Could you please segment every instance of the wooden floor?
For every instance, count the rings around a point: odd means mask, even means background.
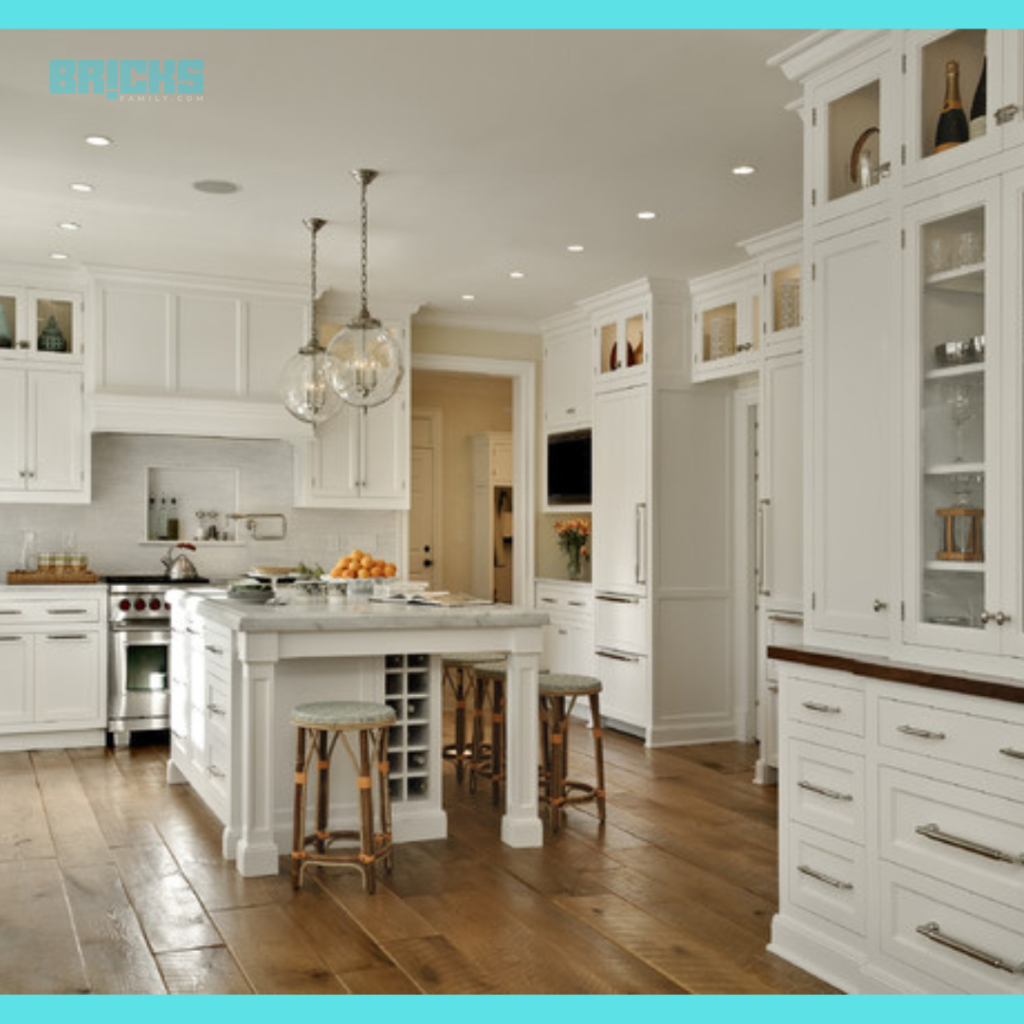
[[[756,748],[736,743],[649,751],[634,739],[607,731],[609,820],[602,829],[588,807],[569,810],[567,827],[538,850],[511,850],[499,841],[499,815],[483,788],[474,797],[458,787],[445,766],[450,838],[398,847],[394,872],[373,898],[364,895],[355,872],[311,869],[304,890],[294,895],[286,876],[243,880],[219,854],[219,825],[188,787],[164,784],[165,746],[0,754],[0,993],[15,993],[821,993],[829,987],[764,950],[776,901],[776,792],[750,783]],[[590,765],[580,751],[577,770],[585,778]]]

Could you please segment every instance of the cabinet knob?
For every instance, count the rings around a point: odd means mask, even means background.
[[[1001,626],[1010,621],[1010,616],[1000,611],[994,614],[994,620],[997,625]]]
[[[886,610],[888,607],[888,603],[878,599],[873,600],[873,611],[877,613]]]
[[[1009,104],[997,110],[993,116],[997,125],[1001,126],[1012,121],[1020,109],[1016,104]]]

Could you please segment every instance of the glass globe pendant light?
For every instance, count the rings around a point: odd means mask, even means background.
[[[367,215],[366,188],[378,175],[377,170],[359,169],[351,173],[361,188],[361,308],[358,316],[347,324],[329,343],[328,352],[332,359],[333,386],[342,401],[355,406],[368,407],[382,404],[393,396],[401,383],[404,371],[401,348],[397,341],[368,310],[367,295]]]
[[[310,337],[308,342],[290,358],[283,369],[279,385],[280,395],[288,412],[301,421],[313,424],[323,423],[340,410],[342,402],[333,385],[333,359],[320,344],[317,329],[316,304],[317,285],[316,270],[317,264],[316,235],[327,222],[319,218],[309,218],[303,222],[310,231],[311,247]]]

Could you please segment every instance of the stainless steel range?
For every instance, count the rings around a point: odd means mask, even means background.
[[[108,732],[115,745],[125,745],[134,731],[169,729],[169,692],[171,647],[170,640],[170,607],[167,600],[168,590],[180,585],[159,576],[108,576],[109,667],[108,680]],[[188,580],[188,585],[208,583],[205,579]]]

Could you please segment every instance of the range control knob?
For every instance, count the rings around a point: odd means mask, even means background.
[[[145,599],[141,598],[137,598],[134,603],[134,607],[136,611],[143,611],[146,607],[146,603]]]
[[[157,611],[161,610],[162,605],[162,601],[158,598],[152,598],[149,603],[149,608],[153,611]]]
[[[122,598],[119,603],[119,609],[122,611],[128,611],[131,607],[131,601],[126,598]]]

